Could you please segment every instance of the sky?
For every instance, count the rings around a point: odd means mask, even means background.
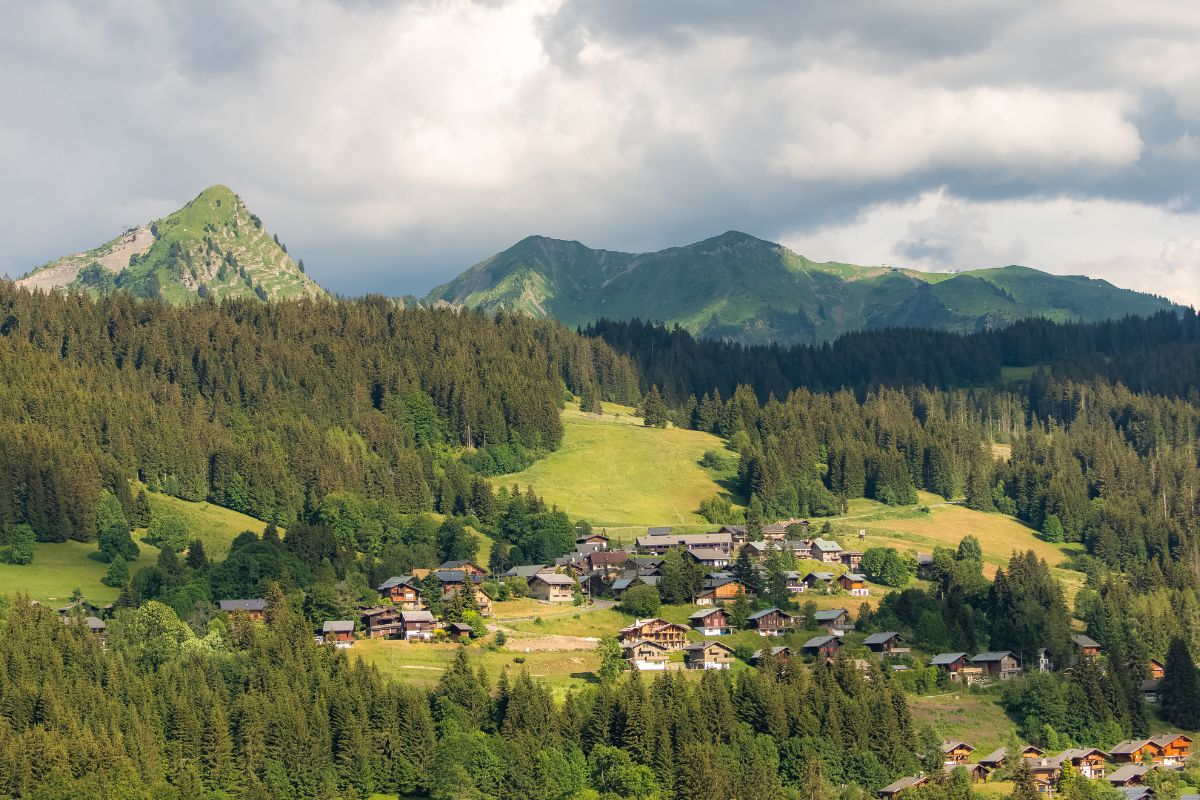
[[[1019,263],[1061,274],[1084,274],[1200,306],[1200,8],[1193,1],[843,0],[805,2],[684,0],[184,0],[0,0],[0,175],[0,273],[16,277],[42,262],[97,245],[128,227],[167,214],[213,183],[230,185],[326,287],[341,293],[419,294],[531,233],[581,241],[593,247],[640,252],[688,243],[734,229],[782,243],[809,258],[944,271]]]

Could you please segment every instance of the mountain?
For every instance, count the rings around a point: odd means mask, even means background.
[[[571,326],[585,325],[598,318],[655,320],[678,325],[699,336],[731,339],[746,343],[824,342],[849,331],[901,326],[970,331],[1008,325],[1019,319],[1038,316],[1060,321],[1092,321],[1180,308],[1169,301],[1080,276],[1057,276],[1019,265],[947,274],[809,260],[778,244],[733,231],[694,244],[641,254],[591,249],[578,242],[532,236],[477,264],[427,295],[425,303],[443,302],[488,310],[514,309],[536,316],[552,316]]]
[[[72,288],[100,294],[118,288],[143,297],[157,297],[180,304],[204,295],[216,299],[231,297],[278,299],[323,295],[325,291],[303,272],[303,267],[289,256],[284,245],[265,230],[259,217],[250,212],[239,196],[225,186],[211,186],[179,210],[163,218],[125,232],[93,250],[64,257],[37,268],[16,282],[30,288]]]

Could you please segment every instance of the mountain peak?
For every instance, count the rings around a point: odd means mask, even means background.
[[[302,263],[294,261],[277,235],[268,234],[259,217],[252,213],[230,187],[218,184],[208,187],[174,213],[135,228],[94,249],[64,257],[36,269],[18,281],[18,285],[44,289],[69,288],[96,294],[120,290],[139,296],[159,298],[178,303],[200,298],[257,297],[263,300],[322,295],[324,291],[303,272]]]

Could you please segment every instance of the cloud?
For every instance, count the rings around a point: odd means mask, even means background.
[[[0,162],[9,190],[0,202],[0,273],[18,274],[50,258],[97,244],[124,226],[168,212],[214,182],[231,184],[304,261],[313,276],[337,291],[424,292],[433,284],[531,232],[582,240],[594,246],[630,250],[664,248],[735,227],[768,238],[827,243],[848,261],[909,259],[939,269],[1022,259],[1034,266],[1088,268],[1129,286],[1157,274],[1173,291],[1188,292],[1200,164],[1200,17],[1189,2],[952,2],[948,0],[822,3],[605,0],[430,0],[199,2],[48,0],[8,4],[0,39]],[[1090,223],[1122,225],[1100,209],[1116,209],[1150,228],[1120,241],[1121,262],[1106,261]]]

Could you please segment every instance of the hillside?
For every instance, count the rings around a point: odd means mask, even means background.
[[[230,297],[282,299],[325,294],[288,254],[285,246],[265,229],[262,222],[231,189],[219,185],[208,188],[181,209],[161,219],[137,227],[90,251],[69,255],[35,269],[17,282],[20,286],[45,289],[70,288],[99,293],[120,289],[142,297],[158,297],[176,304],[204,296],[219,299]]]
[[[1133,314],[1146,315],[1175,306],[1168,301],[1081,276],[1055,276],[1019,265],[946,274],[828,262],[817,263],[774,243],[733,231],[694,244],[641,254],[591,249],[578,242],[532,236],[472,267],[452,281],[433,290],[425,299],[488,310],[513,309],[536,316],[552,316],[573,327],[602,317],[617,320],[637,318],[677,324],[696,335],[755,343],[825,342],[849,331],[906,326],[965,332],[1006,325],[1023,318],[1044,317],[1058,321],[1095,321]]]

